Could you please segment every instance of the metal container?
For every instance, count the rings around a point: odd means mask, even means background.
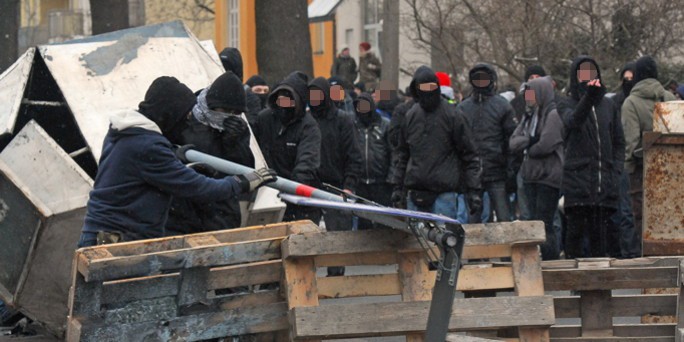
[[[92,187],[92,180],[57,144],[38,124],[31,120],[14,138],[0,155],[0,298],[34,320],[39,321],[58,336],[63,333],[67,315],[68,294],[71,281],[71,263],[79,238],[89,192]]]

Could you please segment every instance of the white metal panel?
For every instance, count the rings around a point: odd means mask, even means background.
[[[0,75],[0,135],[10,133],[13,131],[16,120],[33,62],[35,52],[35,48],[29,48],[16,62]]]
[[[216,48],[212,40],[204,40],[199,42],[202,47],[209,55],[218,65],[222,65],[221,61]]]
[[[194,91],[204,88],[223,73],[223,68],[199,43],[180,21],[170,23],[134,28],[61,44],[40,46],[40,52],[64,96],[86,141],[97,161],[100,157],[103,140],[109,126],[109,117],[117,111],[136,108],[153,80],[161,76],[174,76]]]
[[[21,178],[21,182],[14,181],[15,185],[19,186],[24,194],[29,198],[39,207],[44,206],[51,212],[43,214],[58,214],[82,207],[86,205],[93,182],[90,178],[35,121],[31,120],[13,139],[0,155],[0,160],[16,177]]]

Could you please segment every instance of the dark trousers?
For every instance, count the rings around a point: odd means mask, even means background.
[[[567,219],[566,244],[565,246],[566,258],[571,259],[585,257],[606,257],[615,250],[619,243],[619,232],[616,226],[612,224],[611,219],[616,209],[597,206],[574,206],[565,208]],[[587,247],[585,251],[585,244]]]
[[[387,183],[379,183],[375,184],[357,184],[356,195],[372,201],[387,207],[391,207],[391,203],[392,185]],[[358,218],[358,229],[361,230],[376,228],[382,226],[369,220]]]
[[[637,231],[635,225],[630,194],[630,176],[624,171],[620,177],[619,198],[618,209],[611,219],[613,224],[618,227],[620,235],[619,246],[620,244],[620,257],[625,258],[635,258],[641,256],[641,236]]]
[[[559,194],[559,189],[539,183],[525,183],[525,189],[531,220],[539,220],[544,222],[546,236],[546,240],[541,246],[542,260],[554,260],[559,258],[560,251],[556,234],[553,223],[555,213],[558,206]]]
[[[510,201],[509,201],[505,186],[505,181],[495,181],[493,182],[489,182],[483,183],[484,190],[488,193],[492,209],[496,214],[497,222],[506,222],[510,221],[511,216]],[[481,223],[482,210],[479,211],[469,217],[469,223]]]
[[[643,221],[642,213],[643,207],[643,164],[638,164],[635,170],[635,172],[629,175],[631,204],[634,218],[634,231],[635,239],[639,239],[635,243],[639,248],[639,257],[641,254],[642,239]]]
[[[347,231],[352,230],[352,217],[349,213],[337,210],[325,209],[323,212],[323,216],[325,223],[326,231]],[[341,266],[334,266],[327,269],[328,276],[340,276],[344,275],[345,271],[345,267]]]

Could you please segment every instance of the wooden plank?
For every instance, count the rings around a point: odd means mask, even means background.
[[[674,338],[675,324],[617,324],[613,326],[614,336],[623,337],[640,337],[644,338],[650,336],[660,336]],[[551,326],[551,336],[554,341],[558,338],[581,338],[581,326],[577,325],[565,325],[561,326]]]
[[[87,281],[103,281],[130,277],[152,275],[162,272],[201,266],[205,267],[218,266],[275,259],[280,257],[280,244],[284,237],[238,243],[232,243],[194,248],[165,251],[148,254],[125,257],[120,257],[91,261],[83,272]]]
[[[248,307],[213,313],[178,317],[167,321],[151,321],[112,325],[85,320],[81,320],[81,342],[98,341],[193,341],[256,333],[277,331],[287,329],[287,307],[285,303],[277,303],[262,306]]]
[[[98,281],[94,282],[86,282],[84,276],[79,272],[73,272],[74,276],[75,276],[70,289],[69,315],[73,317],[77,317],[96,316],[100,314],[101,302],[102,283]]]
[[[305,257],[301,258],[293,258],[283,259],[284,281],[285,292],[289,310],[290,322],[292,319],[293,309],[299,307],[316,307],[319,305],[315,264],[313,257]],[[307,339],[308,342],[318,342],[321,340],[313,339]],[[298,235],[290,235],[289,239]],[[294,329],[291,328],[290,333],[292,334]]]
[[[397,258],[398,264],[398,281],[403,302],[427,301],[431,299],[435,276],[430,274],[428,265],[423,254],[419,252],[411,253],[400,253]],[[406,342],[421,342],[425,340],[425,333],[412,333],[406,335]]]
[[[402,335],[425,330],[430,301],[382,303],[369,303],[350,305],[326,305],[315,307],[298,307],[291,311],[292,330],[296,338],[320,338],[367,337],[385,335]],[[506,327],[513,326],[548,326],[554,323],[553,314],[553,298],[546,296],[541,297],[508,297],[455,299],[449,329],[455,331]],[[325,324],[325,322],[335,322],[335,324]]]
[[[397,295],[401,293],[398,273],[392,274],[362,275],[353,276],[327,277],[317,279],[318,289],[318,298],[335,298],[352,297]]]
[[[180,270],[180,276],[179,289],[177,299],[178,308],[197,303],[208,304],[207,298],[208,290],[209,267],[195,267],[193,268],[188,268]]]
[[[679,264],[682,259],[681,257],[675,257],[670,256],[666,257],[648,257],[629,259],[611,259],[611,267],[679,267]]]
[[[580,294],[580,308],[582,327],[582,337],[598,337],[613,336],[613,331],[612,329],[613,325],[611,307],[611,290],[592,290],[590,291],[582,291]]]
[[[580,317],[580,301],[579,297],[575,296],[554,296],[554,310],[556,318],[576,318]]]
[[[684,342],[684,279],[684,259],[682,259],[679,264],[678,281],[678,286],[679,290],[676,313],[677,317],[677,324],[675,336],[677,342]]]
[[[280,259],[273,260],[236,265],[212,268],[210,273],[208,286],[210,290],[260,284],[279,282],[283,273],[282,271],[283,267]]]
[[[523,298],[527,296],[539,296],[544,295],[544,285],[542,277],[541,264],[541,259],[538,245],[532,244],[514,245],[512,249],[511,261],[516,294]],[[528,328],[519,326],[518,331],[521,342],[549,341],[549,333],[548,328],[540,328],[536,327]],[[551,311],[548,320],[555,321],[554,311]]]
[[[658,336],[654,337],[589,337],[567,338],[552,338],[551,341],[554,342],[674,342],[674,338],[670,337],[665,337]]]
[[[545,233],[543,221],[516,221],[514,222],[488,223],[484,224],[464,224],[463,227],[465,231],[466,241],[466,246],[495,245],[532,244],[538,245],[545,241]]]
[[[222,244],[215,236],[209,235],[201,235],[199,236],[192,236],[186,237],[185,242],[185,248],[192,248],[196,247]]]
[[[472,259],[481,259],[492,258],[511,257],[511,245],[505,244],[507,245],[490,245],[468,246],[464,246],[462,258],[465,260]]]
[[[370,252],[368,253],[338,254],[316,256],[315,259],[316,267],[341,266],[374,265],[388,265],[397,263],[397,252]]]
[[[583,290],[631,289],[677,287],[677,279],[678,269],[671,267],[653,267],[649,268],[622,268],[575,270],[544,270],[544,288],[548,291]]]
[[[606,311],[611,313],[613,317],[636,317],[646,315],[664,316],[671,315],[675,315],[678,296],[674,295],[613,295],[609,308],[605,308]],[[553,298],[556,318],[575,318],[580,317],[580,301],[579,297],[570,297],[558,296]]]
[[[515,287],[513,268],[511,267],[488,267],[490,268],[470,269],[462,269],[459,273],[459,277],[457,283],[457,290],[462,291],[490,290],[507,289],[511,289]],[[434,274],[432,278],[434,284]]]
[[[119,302],[125,302],[133,300],[149,299],[159,297],[174,296],[178,294],[179,278],[178,272],[172,274],[168,274],[127,279],[123,280],[105,283],[102,292],[102,304],[109,304]]]
[[[216,301],[219,308],[222,311],[252,306],[260,306],[274,303],[285,302],[285,300],[280,293],[279,290],[271,290],[267,291],[261,291],[254,293],[250,293],[243,295],[231,296],[224,298],[220,298]]]

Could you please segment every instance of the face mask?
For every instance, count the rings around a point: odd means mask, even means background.
[[[437,89],[429,92],[418,91],[418,101],[421,108],[427,112],[432,112],[438,108],[441,101],[441,96],[440,91],[441,90]]]
[[[289,123],[294,119],[295,115],[295,108],[290,108],[276,107],[275,111],[274,109],[275,114],[280,120],[283,125],[285,125]]]
[[[267,105],[267,101],[269,94],[257,94],[261,102],[262,107],[265,108]]]
[[[626,95],[630,95],[629,94],[636,83],[634,79],[627,81],[623,81],[622,86],[623,93]]]

